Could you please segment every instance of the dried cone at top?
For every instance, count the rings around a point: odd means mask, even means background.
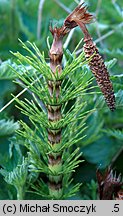
[[[114,111],[115,107],[115,98],[112,84],[109,77],[109,74],[106,67],[104,63],[104,61],[100,54],[89,33],[85,25],[86,24],[90,23],[93,18],[93,16],[89,13],[87,12],[87,8],[81,4],[67,17],[64,23],[64,24],[67,28],[71,29],[77,26],[79,26],[83,32],[84,34],[84,50],[86,58],[87,59],[92,59],[89,61],[89,65],[92,72],[93,73],[100,88],[111,111]]]

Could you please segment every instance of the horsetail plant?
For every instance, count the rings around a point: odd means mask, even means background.
[[[93,94],[92,90],[93,90],[92,82],[93,78],[89,72],[83,70],[83,65],[89,64],[91,69],[94,74],[99,85],[111,110],[114,110],[114,97],[112,85],[109,79],[109,75],[101,57],[100,56],[96,47],[93,43],[91,38],[84,24],[90,23],[92,17],[86,10],[86,8],[80,5],[67,17],[62,27],[59,28],[55,27],[49,27],[53,37],[53,42],[49,51],[50,65],[46,62],[44,54],[43,52],[42,54],[35,44],[28,42],[28,46],[21,41],[20,42],[29,55],[25,56],[18,52],[13,54],[18,60],[22,67],[14,69],[16,75],[21,82],[15,81],[20,85],[32,92],[33,98],[32,100],[27,99],[19,100],[16,96],[15,99],[18,104],[17,106],[21,111],[25,115],[29,118],[32,127],[26,123],[20,121],[21,129],[17,131],[18,135],[24,139],[24,144],[28,150],[28,169],[29,177],[26,171],[26,184],[30,183],[33,192],[38,194],[47,199],[66,199],[76,194],[82,184],[79,183],[75,185],[72,182],[72,174],[82,161],[80,149],[75,144],[82,142],[82,140],[85,136],[84,132],[86,128],[86,121],[88,114],[92,112],[92,110],[87,110],[86,103],[83,96],[87,94]],[[66,57],[66,63],[62,62],[63,54],[63,39],[68,32],[77,25],[81,28],[85,36],[84,41],[85,42],[84,49],[85,53],[83,52],[78,56],[76,56],[75,51],[71,54],[72,58]],[[35,173],[35,179],[30,177],[30,175]],[[30,66],[31,70],[27,70],[26,64]],[[70,102],[72,102],[72,106],[70,107]],[[33,179],[32,183],[30,179]]]
[[[73,59],[71,63],[67,62],[63,70],[61,64],[63,52],[62,49],[62,40],[67,31],[63,28],[65,27],[50,29],[54,38],[49,54],[50,58],[50,68],[44,59],[44,54],[41,54],[36,45],[29,42],[30,50],[22,41],[23,48],[27,50],[31,56],[26,56],[26,57],[19,53],[13,53],[18,59],[22,66],[22,71],[14,70],[20,80],[23,82],[23,86],[30,89],[33,94],[34,99],[30,101],[26,99],[22,101],[16,98],[15,99],[19,105],[18,107],[30,120],[34,127],[32,130],[26,123],[20,121],[22,129],[16,132],[25,139],[25,145],[29,151],[29,159],[30,163],[29,168],[29,172],[44,173],[45,175],[45,182],[42,178],[36,186],[32,186],[35,191],[43,197],[50,199],[64,199],[73,196],[78,190],[81,184],[77,184],[70,188],[68,192],[68,187],[71,183],[72,179],[71,178],[72,173],[82,160],[80,156],[79,148],[73,148],[75,144],[83,139],[84,135],[80,137],[85,129],[86,129],[84,120],[88,111],[85,109],[86,105],[85,101],[80,101],[79,96],[85,95],[87,90],[92,89],[91,83],[93,79],[86,73],[82,73],[81,66],[86,63],[85,58],[83,53],[77,57],[73,54]],[[32,73],[26,70],[25,63],[32,66]],[[72,107],[68,109],[68,103],[73,100],[74,100]],[[83,119],[83,124],[78,124],[78,119]],[[76,75],[77,72],[77,77],[73,80]],[[31,51],[32,48],[34,52]]]

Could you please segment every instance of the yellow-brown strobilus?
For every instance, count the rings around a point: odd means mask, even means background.
[[[109,77],[109,74],[105,65],[103,59],[99,53],[98,49],[93,41],[91,36],[88,31],[86,27],[86,24],[89,24],[93,18],[93,17],[89,12],[88,14],[87,9],[83,4],[85,3],[83,3],[74,9],[74,10],[66,19],[64,23],[65,26],[69,29],[71,29],[77,26],[79,26],[81,29],[84,35],[84,50],[86,59],[91,59],[89,62],[89,64],[90,68],[96,79],[97,83],[99,86],[104,96],[107,103],[112,112],[115,108],[115,99],[113,87]]]

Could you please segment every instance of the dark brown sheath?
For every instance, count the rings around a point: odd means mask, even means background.
[[[81,29],[84,35],[84,50],[86,58],[87,59],[92,59],[89,61],[89,65],[92,72],[93,73],[100,88],[111,111],[114,111],[115,107],[115,98],[112,84],[109,77],[109,74],[105,65],[103,59],[99,53],[98,49],[94,43],[86,27],[86,24],[90,23],[93,18],[93,16],[89,13],[87,12],[87,8],[81,4],[67,17],[64,23],[64,25],[70,29],[75,28],[73,27],[79,26]]]

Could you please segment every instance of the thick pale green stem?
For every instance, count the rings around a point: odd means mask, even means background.
[[[59,199],[62,195],[62,175],[57,173],[62,172],[62,152],[55,152],[55,149],[59,147],[61,145],[62,133],[62,128],[57,128],[53,130],[49,129],[48,130],[48,140],[50,144],[51,145],[52,145],[53,152],[49,154],[49,169],[50,169],[54,175],[49,175],[49,192],[51,196],[55,199]],[[53,43],[50,50],[49,54],[50,60],[50,65],[52,72],[53,73],[57,73],[60,75],[62,72],[62,61],[63,53],[62,44],[62,40],[64,36],[67,32],[65,32],[65,27],[60,27],[62,28],[57,28],[51,29],[51,30],[53,37]],[[52,99],[54,96],[54,92],[55,94],[56,100],[56,104],[50,105],[47,106],[48,110],[48,118],[50,122],[54,122],[58,121],[62,118],[61,113],[61,105],[57,104],[58,99],[59,100],[61,84],[61,80],[57,80],[55,81],[49,80],[48,83],[49,92]]]
[[[17,189],[16,187],[17,193],[17,200],[24,200],[25,193],[24,190],[25,192],[24,187],[18,187]]]

